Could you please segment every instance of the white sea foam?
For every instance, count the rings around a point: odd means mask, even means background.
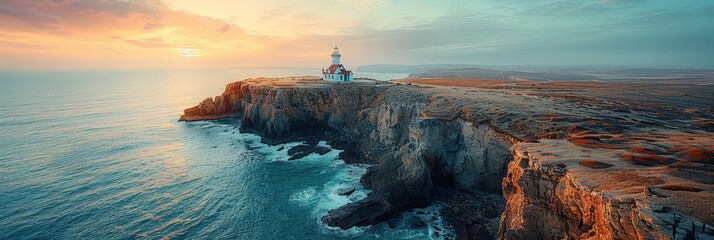
[[[290,196],[290,201],[293,201],[298,202],[302,204],[310,204],[310,203],[315,201],[317,194],[316,196],[317,191],[315,187],[310,187],[308,188],[303,190],[295,193]]]
[[[444,204],[436,202],[429,206],[421,209],[415,209],[405,213],[399,218],[395,220],[396,226],[392,230],[385,222],[374,226],[356,227],[345,230],[335,227],[328,226],[321,220],[329,210],[338,208],[346,204],[360,200],[366,197],[370,191],[363,186],[360,182],[361,177],[371,165],[365,164],[348,164],[339,158],[339,154],[342,150],[333,149],[324,141],[320,141],[317,146],[327,147],[332,150],[325,155],[311,154],[291,162],[297,164],[304,164],[310,162],[330,162],[321,173],[334,172],[330,180],[322,185],[309,187],[298,190],[290,195],[290,201],[313,208],[311,217],[324,233],[346,237],[369,236],[374,238],[405,239],[455,239],[455,230],[439,213]],[[303,143],[297,142],[271,146],[262,146],[258,151],[263,152],[274,161],[288,161],[287,149]],[[410,228],[404,218],[413,216],[420,218],[427,225],[423,228]],[[338,193],[354,188],[355,192],[345,196]]]
[[[347,164],[339,158],[339,154],[342,150],[333,149],[324,141],[320,141],[317,146],[327,147],[331,149],[327,154],[321,155],[313,153],[294,161],[297,164],[308,162],[321,161],[328,161],[329,165],[323,171],[323,173],[330,171],[336,171],[329,181],[321,186],[313,186],[299,191],[294,194],[295,198],[290,200],[302,200],[298,202],[306,204],[314,204],[315,208],[313,212],[315,217],[322,217],[330,210],[351,202],[364,198],[369,191],[363,187],[359,181],[361,175],[365,173],[368,165],[360,164]],[[271,149],[275,149],[273,153],[273,158],[279,158],[286,157],[287,153],[281,157],[282,151],[276,151],[283,146],[272,146]],[[343,196],[338,194],[341,190],[355,188],[353,193],[348,196]],[[286,149],[303,143],[292,143],[284,147]],[[305,198],[304,194],[312,194],[311,198]]]
[[[293,147],[303,144],[305,142],[293,142],[281,144],[273,145],[269,145],[264,143],[257,141],[250,144],[249,146],[256,149],[254,150],[264,156],[270,161],[288,161],[289,157],[288,150]]]
[[[429,238],[434,240],[447,239],[456,239],[456,232],[453,226],[444,219],[440,212],[444,206],[444,204],[440,202],[435,202],[430,205],[424,208],[414,209],[410,212],[417,216],[425,222],[428,228]]]

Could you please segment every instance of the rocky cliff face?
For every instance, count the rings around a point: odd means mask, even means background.
[[[663,202],[654,205],[629,197],[632,191],[588,188],[583,183],[584,176],[572,173],[582,170],[581,165],[545,164],[542,159],[557,159],[546,154],[533,157],[523,145],[541,138],[567,138],[573,133],[623,132],[648,128],[648,124],[626,123],[631,127],[617,128],[625,120],[601,109],[585,107],[579,103],[570,103],[547,98],[499,92],[437,88],[388,83],[361,83],[342,85],[327,84],[310,78],[290,78],[286,79],[249,79],[229,84],[223,94],[186,110],[180,120],[189,121],[234,117],[242,120],[242,131],[259,134],[267,144],[298,140],[306,135],[317,133],[332,145],[345,150],[343,160],[375,163],[362,178],[362,183],[372,191],[367,198],[331,211],[322,219],[330,225],[345,228],[368,225],[393,217],[406,209],[423,206],[435,199],[443,199],[440,193],[457,191],[461,194],[503,193],[507,201],[506,209],[501,218],[500,233],[481,231],[483,219],[469,217],[485,215],[482,210],[457,202],[467,198],[451,198],[453,209],[448,209],[462,232],[472,238],[495,237],[497,233],[503,239],[622,238],[668,238],[674,235],[665,228],[672,225],[677,239],[686,236],[712,237],[711,220]],[[671,199],[677,199],[692,193],[712,199],[710,183],[693,187],[699,191],[677,191]],[[598,148],[610,146],[596,137],[582,137],[571,142]],[[602,159],[614,159],[619,162],[609,166],[632,165],[617,157],[629,153],[623,150],[615,155],[603,155]],[[551,145],[555,149],[566,151],[572,146]],[[642,195],[650,185],[636,187]],[[675,219],[654,217],[674,213]],[[589,159],[593,157],[582,155],[575,159]]]
[[[257,80],[245,80],[228,85],[223,95],[204,101],[197,106],[186,110],[180,120],[189,121],[235,116],[242,119],[242,131],[259,134],[266,143],[276,143],[298,139],[308,133],[320,132],[332,145],[346,149],[344,157],[350,160],[377,164],[361,180],[372,192],[367,198],[332,211],[324,219],[328,224],[345,228],[368,225],[393,217],[406,209],[424,206],[433,200],[433,190],[438,184],[466,191],[485,191],[500,194],[501,184],[507,164],[512,158],[508,150],[514,139],[495,130],[487,124],[476,124],[458,117],[452,113],[430,113],[431,94],[401,90],[405,86],[387,85],[317,85],[309,87],[277,86],[269,82],[280,80],[261,79]]]
[[[513,146],[514,160],[509,164],[507,177],[503,181],[504,194],[507,200],[506,210],[502,215],[500,235],[503,239],[712,239],[714,231],[712,225],[702,221],[712,220],[710,215],[692,212],[692,207],[700,209],[709,213],[714,195],[703,191],[709,186],[700,182],[683,180],[664,173],[670,169],[650,169],[646,171],[639,171],[638,167],[616,161],[577,160],[581,159],[613,159],[607,157],[618,152],[583,148],[572,144],[564,140],[545,140],[538,143],[520,143]]]
[[[180,117],[179,121],[190,121],[211,120],[225,118],[238,117],[243,110],[243,106],[242,101],[244,96],[241,90],[241,82],[233,82],[235,83],[228,84],[223,94],[212,99],[208,98],[204,100],[196,106],[184,110],[184,114]]]

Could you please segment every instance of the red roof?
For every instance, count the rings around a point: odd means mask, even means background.
[[[323,74],[339,74],[347,75],[352,74],[352,72],[345,69],[343,65],[341,64],[332,64],[327,70],[326,68],[324,72],[323,70]],[[339,69],[340,71],[337,73],[335,72]]]

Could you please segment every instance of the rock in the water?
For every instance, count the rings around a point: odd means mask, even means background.
[[[290,156],[288,160],[294,160],[299,159],[306,156],[310,154],[314,148],[314,146],[306,145],[302,144],[304,145],[300,145],[290,148],[287,152]]]
[[[315,147],[307,144],[302,144],[293,147],[288,150],[287,153],[288,155],[292,155],[299,154],[303,152],[310,152]]]
[[[396,218],[392,218],[392,219],[387,220],[387,225],[388,225],[390,229],[392,229],[396,228],[397,224],[397,222]]]
[[[324,155],[330,152],[331,150],[330,148],[322,146],[318,146],[313,149],[313,152],[318,154],[320,155]]]
[[[320,155],[323,155],[331,151],[331,149],[327,147],[321,146],[317,146],[317,142],[313,139],[309,139],[307,143],[292,147],[287,152],[290,156],[289,160],[294,160],[299,159],[313,153],[316,153]]]
[[[339,208],[328,211],[328,214],[321,219],[331,226],[335,226],[346,229],[356,226],[366,226],[388,219],[396,213],[391,203],[383,196],[372,196],[346,205]]]
[[[421,228],[426,226],[425,222],[420,218],[412,215],[413,216],[411,216],[407,218],[405,224],[411,228]]]
[[[343,196],[348,196],[355,192],[357,190],[353,187],[348,187],[350,188],[338,189],[338,190],[337,194]]]

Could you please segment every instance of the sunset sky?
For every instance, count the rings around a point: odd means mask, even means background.
[[[314,0],[290,1],[266,0],[162,0],[122,1],[96,0],[0,0],[0,69],[65,68],[71,69],[144,68],[283,67],[320,67],[330,62],[329,55],[334,44],[340,46],[344,63],[353,66],[372,64],[407,64],[462,63],[489,65],[615,65],[669,67],[714,67],[714,0],[490,0]]]

